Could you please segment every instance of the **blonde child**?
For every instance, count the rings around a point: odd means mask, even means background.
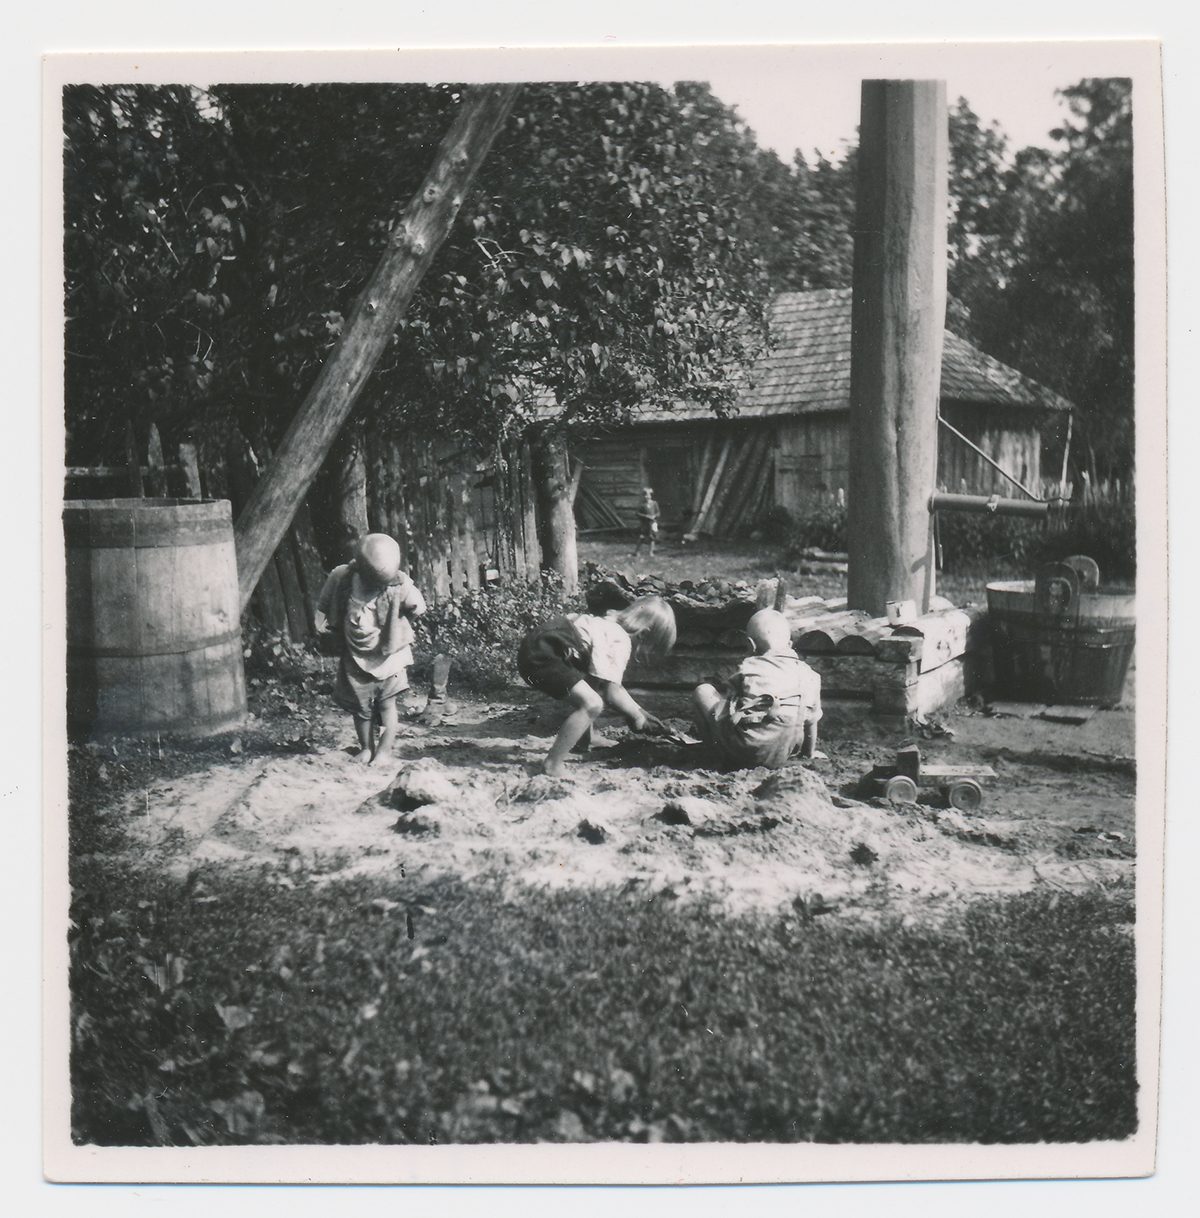
[[[357,762],[374,763],[389,757],[398,728],[397,696],[408,687],[408,668],[412,661],[413,619],[427,611],[423,596],[401,568],[401,550],[396,540],[384,534],[367,534],[359,543],[355,560],[335,568],[328,577],[317,603],[317,630],[335,632],[340,643],[341,659],[333,701],[352,713],[360,751],[354,756]],[[377,739],[373,733],[376,723],[381,728]]]
[[[817,750],[817,723],[821,717],[820,676],[792,650],[789,625],[784,614],[768,609],[755,613],[746,630],[756,652],[743,661],[731,681],[728,695],[723,697],[711,684],[701,684],[694,692],[693,701],[699,735],[719,749],[725,761],[737,767],[782,766],[795,751],[805,758],[824,757]]]
[[[606,704],[623,716],[635,731],[661,735],[668,730],[659,720],[645,712],[623,687],[624,672],[631,658],[650,663],[666,654],[674,645],[676,634],[674,614],[668,603],[660,597],[641,597],[622,610],[614,610],[602,617],[585,614],[571,614],[555,619],[529,633],[518,648],[517,668],[526,683],[571,707],[541,767],[544,773],[556,777],[564,776],[567,753],[590,738],[590,729]]]

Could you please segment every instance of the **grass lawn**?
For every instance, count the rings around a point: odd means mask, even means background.
[[[185,882],[127,873],[93,860],[77,867],[73,919],[73,1122],[76,1141],[113,1145],[586,1141],[1027,1142],[1121,1138],[1136,1129],[1131,903],[1104,897],[1032,896],[973,905],[960,921],[939,928],[848,926],[798,910],[789,916],[736,918],[713,909],[585,891],[507,893],[487,883],[313,882],[300,870],[239,877],[195,873]]]

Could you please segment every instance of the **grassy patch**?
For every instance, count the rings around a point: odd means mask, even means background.
[[[515,902],[484,884],[361,881],[312,885],[302,872],[273,871],[242,878],[194,873],[186,882],[128,873],[92,859],[77,867],[72,937],[74,1131],[77,1141],[103,1144],[404,1143],[564,1140],[1017,1142],[1120,1138],[1136,1128],[1131,904],[1094,897],[1030,897],[977,905],[948,929],[853,927],[825,918],[732,918],[715,910],[603,893],[524,891]]]

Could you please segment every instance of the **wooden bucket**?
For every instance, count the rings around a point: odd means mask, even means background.
[[[1051,564],[1036,580],[1008,581],[987,584],[988,607],[993,633],[994,667],[998,691],[1011,698],[1077,705],[1113,706],[1120,701],[1135,642],[1135,593],[1080,583],[1062,564]]]
[[[229,502],[224,500],[120,499],[68,501],[64,507],[67,602],[67,694],[69,731],[76,737],[170,735],[200,738],[238,727],[247,710],[238,600],[238,582]]]

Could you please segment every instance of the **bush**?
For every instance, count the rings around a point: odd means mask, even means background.
[[[410,673],[414,684],[428,678],[432,655],[443,654],[453,656],[455,680],[478,693],[496,692],[517,681],[516,650],[524,634],[546,619],[583,608],[580,597],[565,597],[560,576],[544,572],[538,584],[493,585],[431,607],[418,623],[418,638],[413,648],[416,661]]]
[[[797,519],[781,507],[772,509],[764,519],[771,518],[776,521],[774,527],[778,530],[786,526],[787,532],[779,538],[788,547],[783,556],[785,561],[798,561],[806,549],[819,549],[832,552],[841,552],[847,549],[847,509],[845,505],[829,503],[808,510]]]
[[[1098,499],[1089,503],[1073,503],[1060,513],[1053,509],[1049,523],[1020,517],[949,511],[938,513],[937,535],[941,550],[941,570],[961,576],[1031,577],[1039,566],[1079,553],[1096,559],[1105,582],[1134,580],[1136,573],[1136,524],[1132,503]]]
[[[1042,536],[1036,554],[1038,563],[1058,561],[1071,555],[1082,554],[1092,557],[1099,566],[1103,583],[1132,583],[1136,578],[1136,520],[1133,503],[1100,500],[1072,508],[1060,530],[1052,528]]]
[[[1022,577],[1031,573],[1037,562],[1038,548],[1047,527],[1043,522],[1027,518],[958,511],[944,511],[937,514],[936,536],[940,549],[940,569],[951,574],[967,577]]]

